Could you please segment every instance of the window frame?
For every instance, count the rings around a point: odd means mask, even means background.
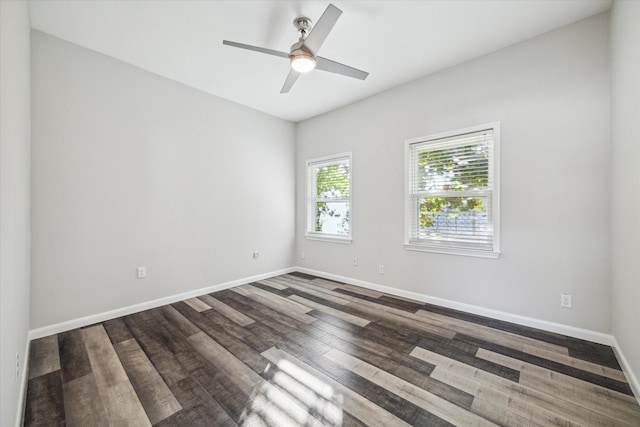
[[[353,229],[352,225],[353,217],[352,201],[353,185],[352,162],[352,152],[343,153],[310,159],[306,160],[306,191],[305,200],[306,204],[305,213],[305,238],[309,240],[323,241],[347,244],[351,244]],[[349,195],[345,198],[348,204],[349,222],[349,231],[348,235],[334,234],[315,231],[315,207],[318,200],[317,193],[317,185],[315,181],[315,175],[312,168],[318,165],[329,165],[346,161],[347,160],[349,171]]]
[[[498,121],[411,139],[405,140],[405,213],[404,236],[404,246],[407,250],[476,257],[497,259],[501,255],[500,238],[500,122]],[[426,240],[419,243],[410,240],[410,232],[411,222],[415,220],[412,207],[411,192],[411,146],[420,143],[432,143],[437,144],[439,140],[476,132],[492,129],[493,135],[493,158],[489,160],[493,167],[493,185],[491,193],[492,204],[491,208],[493,232],[491,250],[476,249],[465,247],[456,247],[455,243],[439,244]]]

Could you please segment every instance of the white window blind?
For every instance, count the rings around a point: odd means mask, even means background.
[[[435,249],[486,252],[499,252],[496,229],[498,215],[496,203],[496,193],[495,130],[493,126],[485,129],[458,131],[461,133],[449,133],[445,136],[424,138],[407,142],[408,187],[407,208],[407,222],[405,243],[412,246]]]
[[[310,238],[319,238],[325,240],[350,241],[351,235],[351,154],[347,153],[334,156],[311,160],[307,161],[307,229],[306,236]]]

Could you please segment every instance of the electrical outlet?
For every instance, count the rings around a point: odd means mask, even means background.
[[[357,257],[353,257],[352,260],[352,264],[353,266],[357,266],[358,264],[358,262]]]
[[[384,274],[384,265],[380,265],[379,264],[378,269],[379,274]]]
[[[568,308],[572,308],[572,296],[571,294],[567,294],[561,293],[560,299],[560,303],[561,307]]]
[[[253,254],[253,258],[255,259],[259,258],[259,251],[254,251]]]
[[[138,267],[137,270],[137,278],[140,279],[145,278],[146,276],[146,267]]]
[[[18,381],[20,370],[20,354],[21,353],[17,352],[15,354],[15,369],[14,382],[17,381]]]
[[[305,260],[305,253],[303,250],[301,253],[301,259],[304,260]]]

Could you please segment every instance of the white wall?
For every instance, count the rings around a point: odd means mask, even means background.
[[[30,69],[29,45],[30,41],[30,28],[27,2],[0,1],[0,238],[0,426],[10,426],[16,422],[16,411],[21,401],[20,380],[24,372],[25,352],[29,327],[30,257],[30,85],[29,77]],[[20,353],[20,365],[19,380],[15,381],[15,353]]]
[[[296,265],[400,289],[609,334],[611,326],[608,193],[609,189],[609,137],[608,14],[602,14],[418,80],[297,125]],[[404,140],[494,121],[501,121],[502,256],[497,260],[405,251],[403,245]],[[353,151],[353,200],[352,213],[353,243],[349,245],[305,240],[305,159],[347,151]],[[559,308],[560,292],[572,293],[574,309]],[[359,266],[351,266],[351,256],[358,256]],[[384,276],[378,274],[378,263],[385,266]],[[307,259],[299,259],[303,250]]]
[[[612,198],[611,231],[613,302],[612,306],[613,322],[613,332],[630,366],[636,375],[640,374],[640,334],[638,330],[640,322],[640,139],[638,129],[640,114],[640,25],[640,2],[616,1],[611,12],[611,64],[612,98],[611,107],[612,145]]]
[[[32,328],[37,328],[291,266],[294,241],[294,124],[212,96],[36,31],[32,35],[33,141],[33,241]],[[136,280],[136,266],[147,266],[147,279]],[[251,258],[254,250],[261,251],[258,260]]]

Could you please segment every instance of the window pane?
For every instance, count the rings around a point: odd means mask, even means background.
[[[316,195],[318,198],[349,197],[349,165],[340,163],[324,166],[320,166],[316,168],[316,184],[317,188]]]
[[[418,210],[417,239],[427,239],[439,241],[446,241],[479,245],[491,245],[492,234],[490,197],[486,196],[476,196],[474,197],[424,197],[419,199]]]
[[[348,235],[349,233],[349,202],[316,202],[316,213],[315,218],[316,222],[315,227],[315,231],[329,234]]]
[[[490,185],[489,178],[489,164],[490,146],[486,143],[479,143],[418,152],[418,191],[465,191],[485,188]]]

